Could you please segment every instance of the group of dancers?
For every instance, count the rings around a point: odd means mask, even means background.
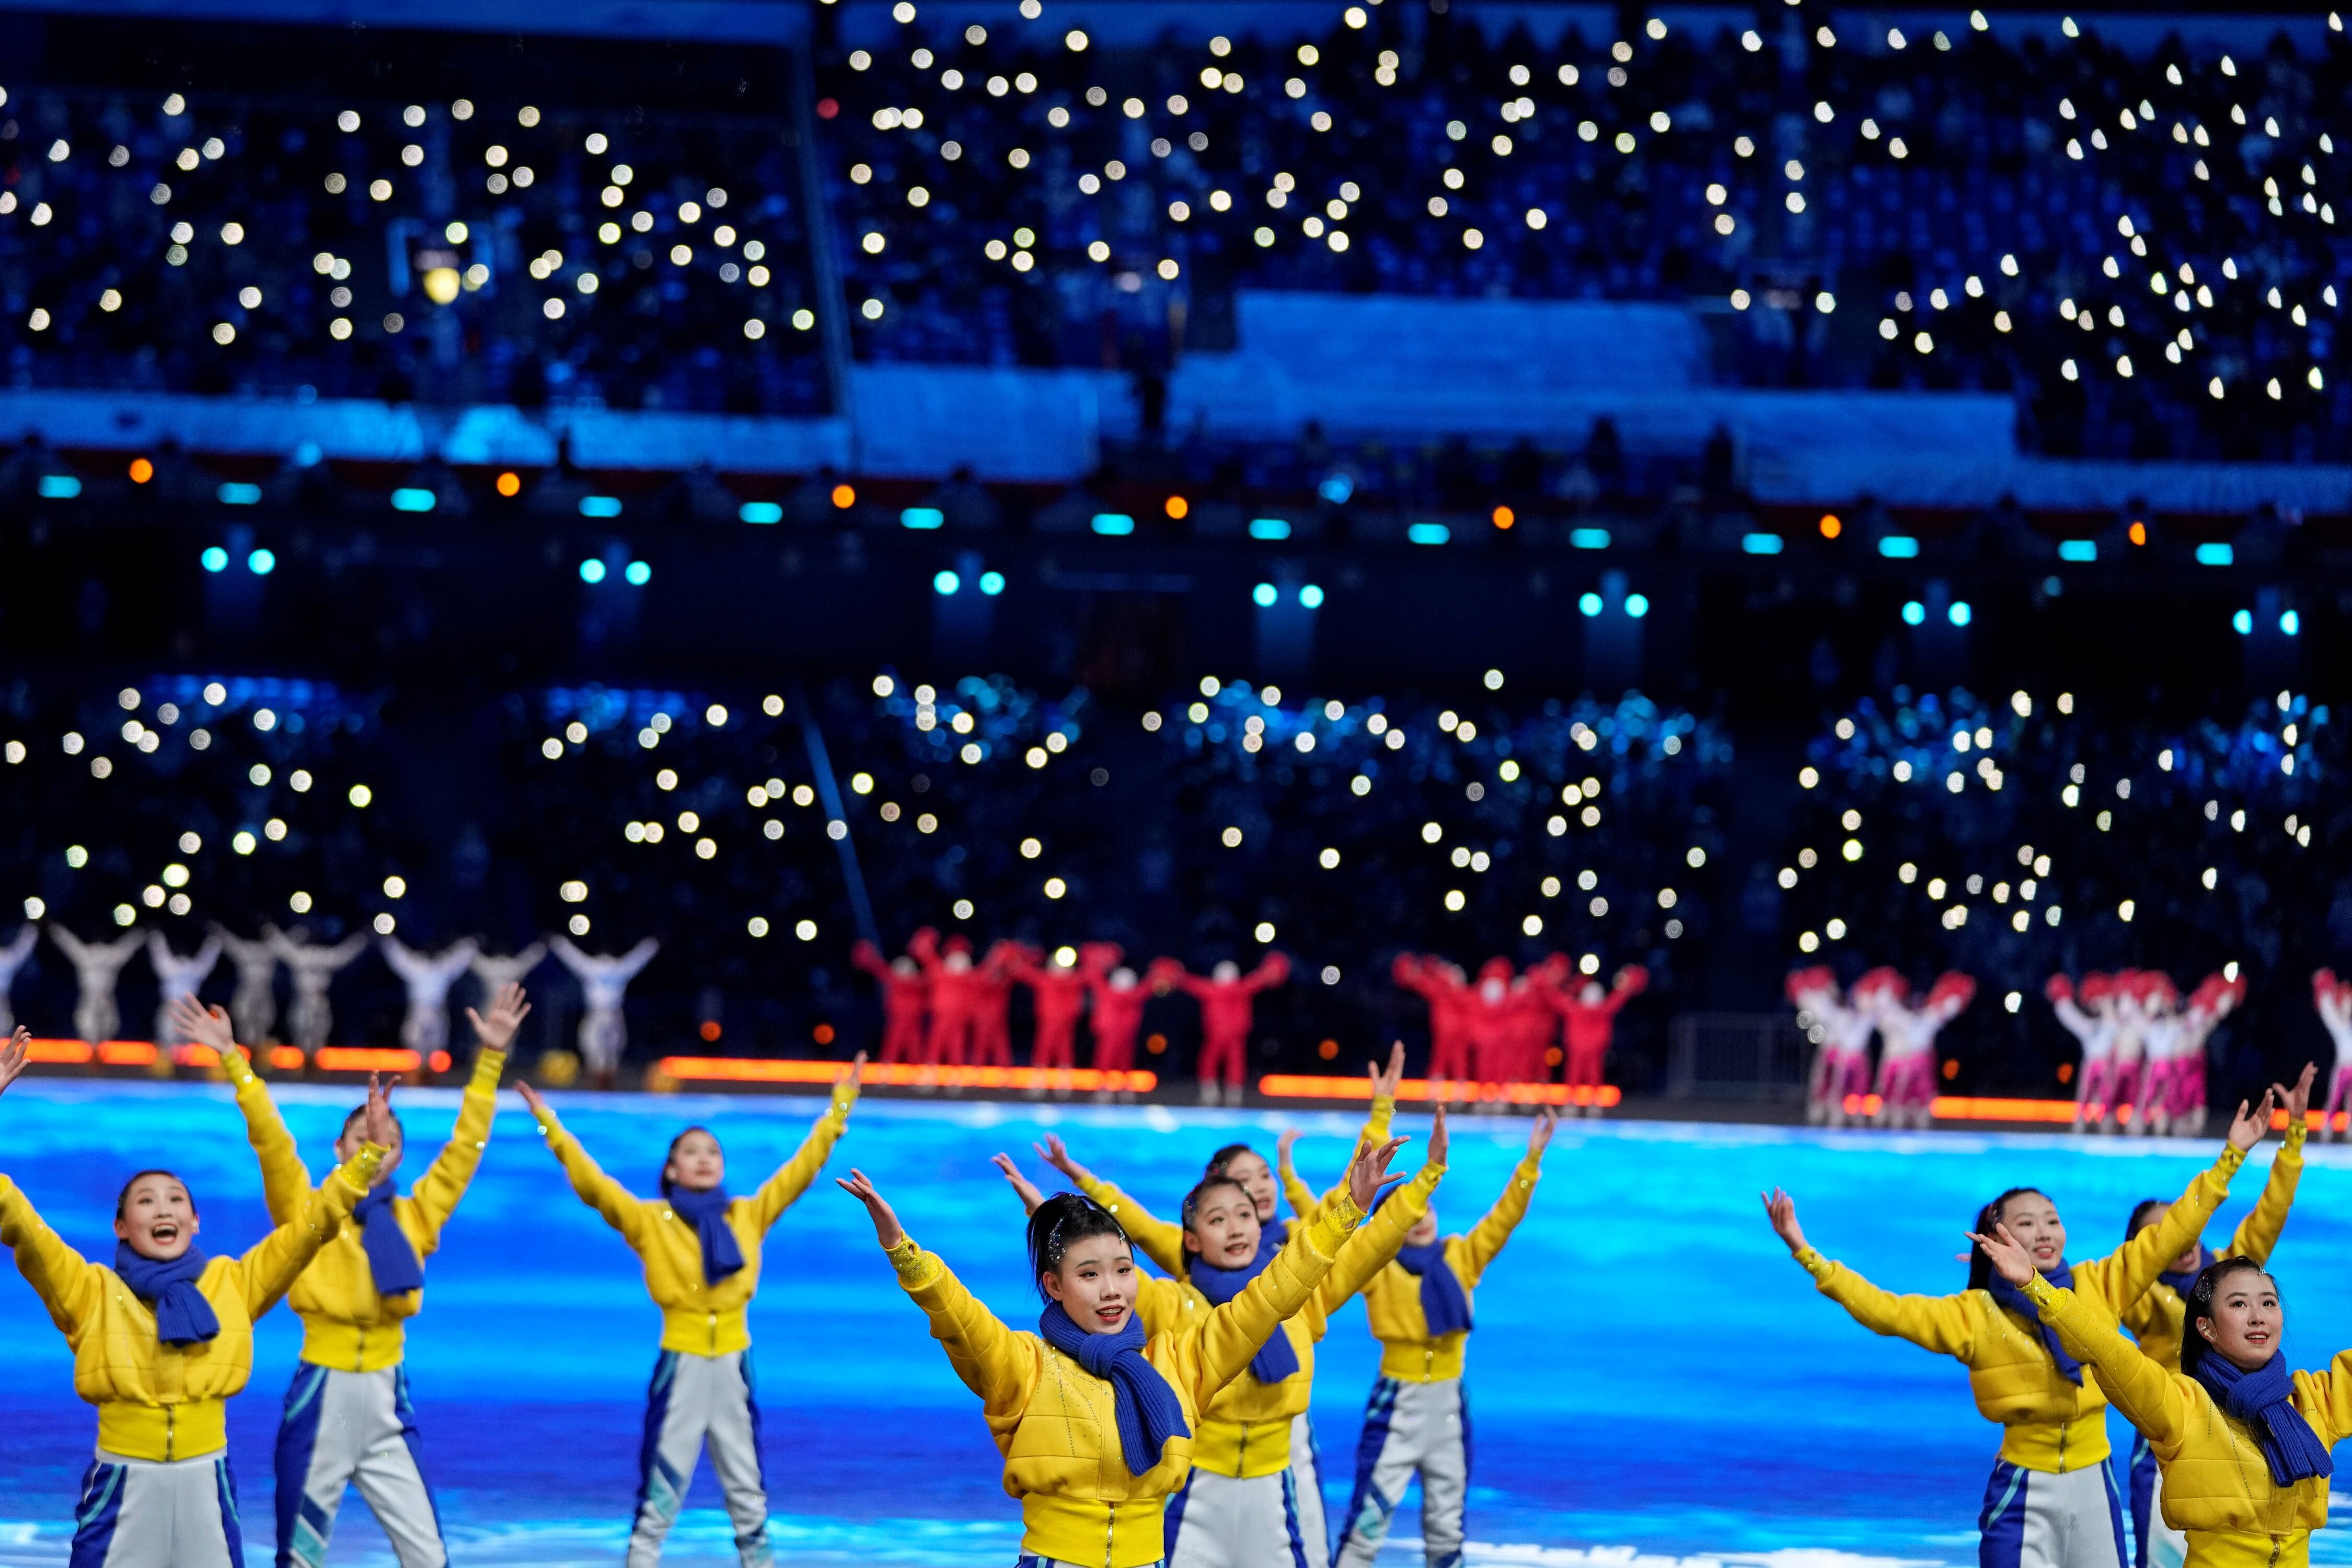
[[[1465,1234],[1441,1235],[1432,1199],[1446,1171],[1446,1117],[1438,1107],[1423,1166],[1409,1181],[1387,1173],[1405,1140],[1390,1134],[1402,1047],[1371,1072],[1372,1111],[1340,1182],[1319,1194],[1298,1176],[1286,1132],[1273,1161],[1241,1142],[1214,1151],[1167,1223],[1049,1139],[1037,1152],[1079,1189],[1045,1195],[1002,1153],[994,1161],[1028,1209],[1027,1254],[1044,1308],[1034,1333],[1003,1323],[910,1237],[865,1172],[837,1184],[868,1209],[883,1255],[982,1409],[1022,1512],[1024,1568],[1254,1568],[1275,1562],[1325,1568],[1334,1560],[1307,1418],[1316,1350],[1342,1304],[1360,1294],[1381,1354],[1336,1553],[1340,1568],[1370,1568],[1408,1482],[1419,1476],[1430,1568],[1460,1563],[1470,1458],[1464,1362],[1477,1286],[1527,1212],[1556,1120],[1543,1112],[1503,1194]],[[405,1327],[421,1309],[425,1268],[484,1156],[509,1046],[530,1006],[511,980],[469,1016],[479,1046],[452,1138],[406,1194],[395,1188],[403,1133],[379,1079],[341,1125],[331,1173],[316,1184],[222,1010],[184,994],[169,1003],[172,1027],[216,1051],[244,1118],[275,1230],[242,1256],[210,1258],[197,1247],[198,1208],[184,1182],[166,1169],[139,1171],[121,1191],[110,1263],[89,1260],[47,1226],[24,1192],[0,1174],[0,1238],[75,1352],[75,1391],[98,1407],[98,1446],[75,1509],[74,1568],[241,1568],[244,1560],[224,1408],[252,1376],[252,1324],[284,1296],[305,1327],[274,1454],[278,1568],[320,1568],[346,1489],[356,1485],[406,1568],[444,1568],[447,1561],[404,1371]],[[669,1143],[656,1197],[637,1195],[601,1170],[534,1089],[517,1086],[571,1186],[637,1254],[663,1328],[649,1392],[627,1563],[656,1564],[702,1453],[709,1453],[745,1568],[772,1563],[747,1321],[767,1232],[814,1182],[848,1126],[865,1063],[859,1055],[798,1152],[748,1196],[730,1195],[723,1148],[707,1127],[688,1127]],[[20,1027],[0,1047],[0,1094],[24,1069],[31,1039]]]
[[[197,992],[225,955],[236,971],[233,1014],[253,1045],[275,1037],[279,1022],[275,980],[281,966],[290,977],[291,997],[284,1020],[287,1042],[309,1053],[327,1044],[332,1028],[331,983],[372,945],[363,932],[332,944],[313,942],[303,931],[265,926],[259,937],[246,940],[216,925],[193,953],[183,955],[159,932],[128,932],[110,942],[86,941],[52,921],[47,934],[75,968],[78,996],[72,1022],[78,1037],[94,1044],[117,1038],[122,1026],[117,991],[122,972],[142,953],[147,957],[160,996],[152,1039],[161,1049],[198,1043],[174,1024],[174,1000]],[[469,937],[437,952],[414,949],[387,934],[373,943],[406,992],[401,1043],[425,1059],[447,1047],[450,993],[459,978],[473,975],[486,999],[525,978],[552,955],[580,984],[584,1003],[576,1044],[593,1081],[608,1088],[615,1081],[626,1038],[623,1005],[627,985],[656,953],[660,943],[648,937],[623,954],[590,953],[562,935],[550,936],[509,955],[493,954]],[[41,928],[28,922],[0,951],[0,1036],[16,1027],[11,997],[16,978],[36,950]]]
[[[1573,1090],[1572,1109],[1596,1118],[1603,1110],[1595,1091],[1601,1088],[1617,1013],[1647,987],[1648,972],[1638,963],[1621,967],[1607,986],[1558,952],[1516,974],[1508,960],[1496,956],[1483,963],[1474,983],[1458,965],[1432,955],[1403,953],[1394,959],[1391,973],[1397,984],[1424,999],[1430,1010],[1431,1079],[1481,1084],[1549,1082],[1553,1063],[1562,1065],[1564,1082]]]
[[[2079,1041],[2082,1055],[2075,1083],[2075,1129],[2100,1131],[2120,1130],[2141,1135],[2200,1135],[2206,1123],[2206,1046],[2220,1023],[2242,1002],[2247,988],[2243,979],[2210,973],[2184,1001],[2170,977],[2158,971],[2126,970],[2108,973],[2084,973],[2078,982],[2062,973],[2052,976],[2044,990],[2061,1024]]]
[[[2002,1431],[1979,1521],[1983,1568],[2305,1568],[2312,1532],[2327,1523],[2331,1446],[2352,1432],[2352,1350],[2318,1373],[2290,1369],[2279,1352],[2284,1321],[2282,1292],[2267,1269],[2296,1194],[2315,1068],[2306,1067],[2293,1089],[2274,1084],[2255,1105],[2239,1104],[2220,1157],[2175,1200],[2147,1199],[2126,1216],[2125,1244],[2095,1260],[2067,1262],[2068,1233],[2051,1197],[2032,1186],[2011,1187],[1983,1206],[1969,1228],[1967,1289],[1950,1296],[1894,1295],[1812,1247],[1799,1223],[1793,1198],[1777,1189],[1763,1198],[1770,1226],[1821,1290],[1866,1328],[1954,1358],[1967,1367],[1978,1411]],[[2282,1110],[2286,1130],[2259,1203],[2218,1257],[2200,1238],[2236,1173]],[[2105,1420],[2111,1401],[2137,1432],[2123,1482],[2115,1475]],[[2126,1505],[2137,1547],[2126,1544]]]
[[[1831,1127],[1873,1120],[1883,1126],[1929,1126],[1938,1082],[1936,1041],[1942,1029],[1974,1000],[1976,982],[1966,974],[1949,971],[1938,977],[1915,1006],[1908,980],[1897,970],[1885,965],[1869,971],[1843,991],[1831,967],[1821,965],[1797,970],[1787,978],[1786,992],[1816,1045],[1807,1090],[1807,1121]],[[1882,1044],[1874,1078],[1870,1045],[1874,1033]],[[1878,1102],[1874,1111],[1866,1102],[1874,1093]]]

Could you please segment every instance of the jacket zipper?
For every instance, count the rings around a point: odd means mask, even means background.
[[[354,1373],[364,1371],[366,1331],[362,1327],[358,1332],[353,1368]]]
[[[715,1311],[709,1314],[708,1330],[709,1333],[709,1354],[717,1355],[717,1329],[719,1316]]]
[[[168,1463],[175,1459],[175,1406],[167,1404],[164,1407],[166,1419],[166,1431],[164,1461]]]
[[[1116,1503],[1107,1504],[1105,1558],[1104,1568],[1111,1568],[1115,1543]],[[2273,1562],[2276,1563],[2274,1552]]]

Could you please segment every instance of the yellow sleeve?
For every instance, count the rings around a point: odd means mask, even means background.
[[[1540,1156],[1531,1154],[1522,1159],[1496,1204],[1461,1241],[1458,1247],[1448,1247],[1448,1259],[1465,1289],[1475,1286],[1525,1215],[1540,1173]]]
[[[1295,1213],[1303,1219],[1313,1215],[1319,1206],[1346,1187],[1346,1174],[1318,1199],[1285,1158],[1280,1172],[1282,1183]],[[1395,1106],[1393,1097],[1375,1095],[1357,1147],[1377,1146],[1389,1141]]]
[[[647,1205],[604,1173],[562,1126],[550,1108],[540,1119],[541,1129],[550,1150],[559,1161],[581,1200],[595,1210],[635,1248],[641,1248],[648,1228]]]
[[[282,1225],[236,1260],[236,1270],[248,1313],[257,1321],[286,1292],[327,1241],[331,1240],[375,1181],[386,1149],[373,1143],[362,1143],[360,1151],[307,1197],[303,1213]]]
[[[1243,1372],[1280,1325],[1305,1307],[1364,1214],[1346,1194],[1320,1210],[1312,1220],[1294,1226],[1286,1244],[1255,1279],[1228,1302],[1212,1309],[1191,1339],[1194,1353],[1181,1370],[1191,1379],[1195,1401],[1203,1409]]]
[[[981,1398],[992,1429],[1006,1436],[1021,1415],[1042,1375],[1041,1342],[1011,1330],[983,1306],[940,1259],[903,1235],[900,1243],[886,1251],[904,1290],[929,1317],[933,1337],[940,1342],[960,1379]]]
[[[1278,1149],[1277,1173],[1286,1196],[1297,1218],[1306,1219],[1312,1216],[1319,1205],[1319,1201],[1312,1189],[1297,1173],[1288,1149]]]
[[[32,1204],[7,1176],[0,1174],[0,1245],[13,1249],[18,1268],[45,1306],[58,1328],[72,1339],[99,1298],[102,1270],[84,1258],[45,1223]]]
[[[1086,1195],[1113,1214],[1133,1244],[1143,1251],[1151,1262],[1170,1275],[1181,1277],[1187,1271],[1181,1227],[1158,1219],[1115,1184],[1091,1177],[1079,1184]]]
[[[2302,1409],[2306,1418],[2313,1422],[2324,1445],[2332,1447],[2352,1434],[2352,1350],[2337,1354],[2326,1372],[2302,1374],[2311,1382],[2314,1399]]]
[[[2283,1145],[2273,1160],[2264,1190],[2254,1209],[2237,1228],[2223,1257],[2242,1256],[2265,1266],[2283,1232],[2297,1190],[2304,1165],[2303,1147],[2308,1133],[2307,1124],[2294,1122],[2287,1129]]]
[[[222,1068],[234,1087],[235,1100],[246,1121],[249,1142],[255,1150],[261,1173],[266,1207],[274,1224],[284,1225],[303,1214],[313,1187],[307,1168],[263,1080],[255,1073],[242,1053],[233,1049],[222,1058]]]
[[[2230,1179],[2244,1163],[2244,1152],[2227,1143],[2212,1166],[2194,1178],[2160,1223],[2146,1227],[2113,1253],[2074,1268],[2074,1292],[2096,1299],[2116,1320],[2153,1286],[2168,1263],[2198,1239],[2228,1192]]]
[[[1967,1361],[1972,1352],[1975,1324],[1966,1293],[1951,1296],[1897,1295],[1879,1288],[1852,1269],[1807,1247],[1798,1259],[1814,1278],[1819,1290],[1844,1308],[1856,1321],[1878,1334],[1904,1339],[1923,1348]]]
[[[1433,1193],[1444,1174],[1445,1166],[1430,1163],[1376,1208],[1368,1220],[1349,1237],[1306,1311],[1318,1341],[1328,1326],[1328,1317],[1368,1285],[1372,1278],[1395,1259],[1410,1230],[1427,1214]]]
[[[750,1201],[757,1227],[763,1233],[799,1198],[821,1171],[843,1132],[859,1090],[856,1083],[836,1084],[828,1111],[818,1120],[795,1154],[765,1182]]]
[[[2122,1334],[2114,1319],[2100,1303],[2053,1284],[2037,1272],[2022,1289],[2070,1353],[2095,1366],[2099,1389],[2162,1456],[2176,1452],[2188,1429],[2189,1400],[2180,1384],[2189,1381],[2153,1360]]]
[[[437,1247],[439,1234],[469,1186],[478,1166],[495,1120],[496,1097],[507,1055],[503,1051],[484,1049],[478,1053],[450,1140],[410,1193],[410,1215],[419,1222],[425,1234],[418,1253],[427,1255]]]

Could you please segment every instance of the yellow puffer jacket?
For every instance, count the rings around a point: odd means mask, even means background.
[[[2274,1158],[2264,1191],[2254,1210],[2240,1224],[2228,1247],[2216,1258],[2244,1257],[2264,1266],[2278,1242],[2293,1204],[2304,1166],[2303,1148],[2309,1130],[2305,1123],[2291,1123],[2285,1131],[2283,1146]],[[2179,1292],[2160,1279],[2122,1315],[2123,1325],[2130,1330],[2143,1352],[2171,1370],[2179,1370],[2181,1339],[2185,1326],[2185,1303]]]
[[[2329,1488],[2324,1476],[2278,1487],[2252,1430],[2225,1413],[2200,1382],[2154,1359],[2123,1337],[2101,1304],[2036,1277],[2024,1289],[2067,1349],[2094,1366],[2117,1408],[2147,1436],[2162,1473],[2161,1503],[2165,1521],[2187,1536],[2187,1568],[2305,1568],[2311,1532],[2326,1523]],[[2352,1352],[2346,1352],[2324,1373],[2294,1371],[2293,1403],[2326,1447],[2352,1435]]]
[[[1382,1343],[1381,1375],[1405,1382],[1432,1384],[1463,1375],[1467,1330],[1433,1337],[1422,1305],[1421,1279],[1392,1260],[1372,1276],[1363,1291],[1370,1333]],[[1540,1154],[1528,1154],[1518,1163],[1499,1200],[1468,1233],[1444,1238],[1444,1255],[1475,1310],[1475,1289],[1526,1214],[1540,1173]]]
[[[1431,1164],[1404,1184],[1345,1241],[1332,1268],[1299,1311],[1281,1325],[1299,1362],[1299,1371],[1278,1383],[1265,1384],[1246,1369],[1210,1403],[1195,1431],[1192,1452],[1194,1468],[1241,1479],[1276,1474],[1290,1467],[1292,1423],[1310,1406],[1316,1366],[1315,1348],[1328,1331],[1331,1316],[1394,1258],[1406,1235],[1425,1213],[1445,1167]],[[1210,1300],[1193,1284],[1155,1278],[1139,1286],[1137,1311],[1148,1334],[1179,1331],[1185,1317],[1210,1311]]]
[[[1970,1290],[1946,1297],[1892,1294],[1810,1247],[1798,1257],[1823,1293],[1845,1308],[1864,1327],[1958,1359],[1969,1369],[1969,1384],[1980,1415],[2004,1427],[2000,1458],[2026,1469],[2063,1473],[2105,1462],[2111,1454],[2104,1415],[2106,1400],[2095,1373],[2086,1369],[2080,1386],[2063,1377],[2034,1326],[1996,1305],[1988,1290]],[[2076,1289],[2115,1318],[2144,1294],[2165,1265],[2196,1238],[2225,1195],[2230,1178],[2243,1163],[2243,1153],[2227,1144],[2213,1166],[2195,1177],[2163,1222],[2145,1229],[2108,1257],[2072,1266]]]
[[[667,1201],[638,1198],[601,1170],[550,1110],[538,1119],[548,1146],[564,1168],[577,1194],[619,1233],[642,1259],[648,1292],[664,1315],[663,1349],[715,1357],[750,1348],[746,1310],[758,1287],[763,1236],[819,1173],[842,1133],[857,1096],[856,1084],[836,1084],[832,1103],[791,1160],[778,1169],[752,1196],[733,1199],[727,1213],[744,1258],[744,1267],[715,1285],[706,1284],[697,1228],[680,1219]]]
[[[422,1290],[386,1296],[375,1290],[360,1226],[348,1226],[323,1247],[288,1293],[289,1305],[306,1326],[301,1359],[315,1365],[356,1372],[372,1372],[398,1363],[404,1354],[404,1321],[422,1310]],[[437,1250],[440,1233],[471,1184],[491,1130],[506,1053],[485,1049],[478,1054],[450,1141],[408,1194],[394,1198],[392,1213],[422,1262]],[[236,1052],[222,1058],[261,1167],[265,1196],[272,1220],[282,1223],[299,1213],[310,1192],[310,1174],[265,1086]]]
[[[14,1249],[16,1264],[75,1351],[75,1393],[99,1408],[98,1448],[121,1458],[163,1462],[201,1457],[226,1447],[226,1400],[245,1389],[253,1368],[252,1324],[277,1302],[372,1185],[385,1150],[364,1143],[358,1154],[309,1197],[301,1213],[241,1257],[209,1258],[196,1284],[220,1321],[215,1338],[184,1346],[160,1343],[153,1310],[110,1268],[89,1261],[53,1232],[14,1183],[0,1175],[0,1244]]]
[[[1141,1568],[1162,1561],[1164,1499],[1183,1486],[1191,1468],[1193,1438],[1171,1438],[1157,1462],[1140,1476],[1128,1469],[1117,1428],[1113,1386],[1047,1345],[1038,1334],[1008,1328],[974,1298],[937,1257],[904,1237],[887,1254],[905,1290],[924,1311],[959,1377],[982,1399],[987,1426],[1005,1460],[1003,1487],[1024,1508],[1023,1553],[1088,1568]],[[1223,1307],[1183,1313],[1176,1329],[1149,1334],[1144,1354],[1173,1388],[1189,1426],[1198,1429],[1201,1410],[1245,1371],[1248,1362],[1284,1319],[1304,1308],[1363,1215],[1345,1194],[1313,1220],[1295,1226],[1286,1246],[1257,1278]]]

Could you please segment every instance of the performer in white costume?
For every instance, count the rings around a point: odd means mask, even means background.
[[[468,937],[436,955],[412,949],[388,935],[380,943],[384,961],[404,983],[407,1003],[402,1028],[402,1043],[424,1058],[446,1048],[448,1032],[447,998],[456,979],[468,972],[478,952],[478,944]]]
[[[614,1078],[626,1041],[623,1003],[627,985],[659,950],[658,941],[647,937],[623,955],[587,954],[562,935],[550,939],[556,956],[580,983],[586,1007],[577,1036],[582,1059],[600,1085],[609,1086]]]
[[[110,943],[86,942],[63,927],[52,924],[47,928],[51,938],[75,965],[79,992],[73,1022],[79,1037],[94,1044],[116,1037],[121,1023],[115,992],[120,973],[144,943],[139,933],[127,933]]]

